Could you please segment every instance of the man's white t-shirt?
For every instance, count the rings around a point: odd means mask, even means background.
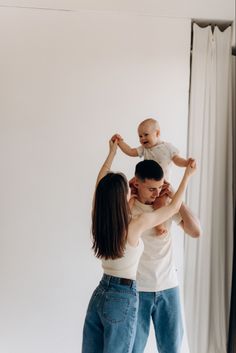
[[[170,231],[171,224],[173,220],[178,224],[182,219],[179,213],[164,223],[168,231],[165,235],[157,235],[155,229],[146,230],[142,235],[142,239],[144,244],[144,249],[139,262],[137,273],[137,287],[138,291],[153,292],[160,291],[178,286],[178,282],[174,260],[172,238]],[[135,203],[132,209],[132,216],[134,217],[144,212],[153,212],[152,206],[144,204],[135,199]]]

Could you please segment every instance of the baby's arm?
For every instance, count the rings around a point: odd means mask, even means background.
[[[138,156],[138,152],[136,148],[133,148],[129,146],[129,145],[125,143],[123,139],[119,134],[115,134],[112,138],[113,142],[116,138],[118,142],[118,145],[123,152],[127,155],[132,157],[136,157]]]
[[[185,159],[178,155],[175,155],[172,159],[173,163],[177,166],[182,167],[187,167],[187,165],[191,162],[192,164],[195,160],[192,158]]]

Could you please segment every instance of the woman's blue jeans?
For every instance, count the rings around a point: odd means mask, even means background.
[[[82,353],[131,353],[133,346],[136,330],[138,307],[138,294],[136,290],[136,281],[130,281],[131,283],[122,279],[104,274],[99,285],[95,290],[90,300],[88,307],[84,325],[83,334]]]
[[[138,318],[135,342],[132,353],[143,353],[146,345],[149,333],[151,320],[153,321],[158,351],[160,353],[180,353],[183,334],[183,329],[181,311],[179,292],[179,287],[169,289],[156,292],[139,292],[139,307]]]

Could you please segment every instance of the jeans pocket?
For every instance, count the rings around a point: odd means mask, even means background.
[[[118,292],[116,296],[116,294],[114,293],[112,294],[107,294],[104,301],[103,308],[103,317],[108,321],[111,323],[119,323],[125,320],[129,309],[130,302],[128,298],[120,296]]]

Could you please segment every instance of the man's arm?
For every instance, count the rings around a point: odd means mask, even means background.
[[[183,203],[182,204],[179,211],[179,212],[182,218],[182,220],[179,225],[183,228],[184,232],[188,234],[188,235],[192,237],[197,238],[201,235],[201,228],[199,219],[195,216],[188,206]]]
[[[182,203],[182,204],[179,210],[179,211],[180,216],[181,214],[182,220],[179,224],[183,229],[185,233],[186,233],[192,237],[197,238],[201,235],[202,232],[200,222],[198,218],[197,218],[186,204]],[[174,192],[173,188],[172,187],[169,183],[165,182],[163,185],[163,187],[160,195],[164,195],[166,194],[171,199],[173,198]],[[191,161],[190,164],[192,163]]]

